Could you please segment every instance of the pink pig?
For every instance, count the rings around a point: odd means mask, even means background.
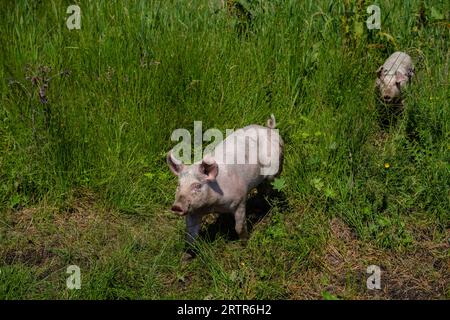
[[[401,93],[402,89],[410,82],[412,77],[414,74],[414,69],[411,57],[405,53],[400,51],[393,53],[377,71],[377,76],[376,85],[379,95],[385,103],[394,104],[402,104]]]
[[[178,185],[174,202],[171,210],[186,219],[187,243],[192,244],[199,232],[203,215],[210,213],[232,213],[235,218],[235,229],[241,240],[245,243],[248,238],[246,223],[246,202],[248,193],[263,182],[271,182],[281,173],[283,157],[283,142],[276,129],[275,117],[271,115],[266,127],[258,125],[250,125],[236,131],[216,146],[211,153],[204,155],[202,160],[191,165],[185,165],[173,157],[172,150],[167,154],[167,162],[172,172],[178,176]]]

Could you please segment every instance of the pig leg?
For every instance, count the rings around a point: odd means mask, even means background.
[[[190,248],[197,237],[201,227],[202,217],[201,215],[197,214],[188,214],[186,217],[186,241]]]
[[[187,262],[196,256],[193,245],[194,242],[197,237],[201,227],[202,216],[198,214],[188,214],[186,217],[186,248],[181,260],[183,262]]]
[[[241,241],[245,244],[248,239],[248,235],[246,222],[246,218],[245,201],[241,201],[243,202],[239,205],[234,214],[235,220],[235,229]]]

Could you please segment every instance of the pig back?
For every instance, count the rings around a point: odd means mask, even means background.
[[[230,135],[221,143],[219,143],[211,154],[219,165],[219,173],[217,179],[219,183],[238,184],[249,190],[255,187],[268,177],[276,175],[280,166],[281,150],[282,143],[281,138],[276,130],[257,125],[250,125],[234,132]]]
[[[405,75],[408,75],[410,71],[413,67],[412,65],[412,61],[411,57],[407,54],[403,52],[398,51],[394,53],[385,61],[383,65],[383,69],[386,70],[387,74],[392,75],[397,71]]]

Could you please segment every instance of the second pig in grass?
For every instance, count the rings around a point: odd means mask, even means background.
[[[250,125],[236,131],[217,145],[211,153],[205,155],[201,161],[189,165],[185,165],[175,158],[171,150],[167,156],[167,162],[172,172],[178,176],[178,185],[174,202],[171,210],[177,214],[186,218],[187,243],[192,244],[199,232],[203,215],[210,213],[230,213],[234,215],[235,221],[235,229],[241,240],[246,241],[248,237],[246,222],[246,202],[249,191],[265,182],[270,183],[281,173],[283,157],[283,142],[277,131],[273,114],[267,122],[267,127],[256,125]]]
[[[411,80],[414,74],[414,69],[411,57],[407,54],[403,52],[398,51],[393,53],[377,71],[377,75],[376,86],[380,97],[386,104],[393,104],[402,105],[402,97],[401,95],[402,91]]]

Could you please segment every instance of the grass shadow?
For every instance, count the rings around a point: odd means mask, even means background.
[[[377,100],[376,108],[377,106],[377,121],[379,126],[382,130],[386,130],[391,127],[395,127],[398,123],[404,113],[404,108],[403,104],[387,104]]]
[[[275,205],[282,210],[286,209],[287,205],[287,201],[284,194],[275,190],[271,190],[268,194],[259,192],[251,194],[247,200],[246,207],[246,219],[248,232],[250,236],[254,228],[260,221],[264,219],[270,211]],[[201,239],[207,242],[212,242],[219,238],[223,238],[229,241],[234,241],[239,239],[239,238],[235,230],[235,220],[233,214],[215,214],[206,224],[202,229],[199,235]]]

